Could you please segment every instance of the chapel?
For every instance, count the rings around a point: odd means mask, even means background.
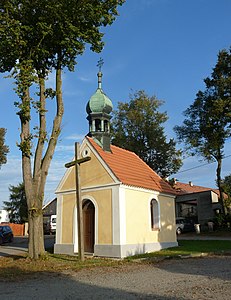
[[[84,246],[84,252],[97,256],[122,258],[137,254],[155,251],[165,248],[177,246],[175,220],[175,190],[156,173],[141,159],[134,153],[110,144],[110,126],[111,112],[113,107],[112,102],[102,89],[102,73],[100,64],[98,75],[98,87],[87,103],[86,109],[89,126],[89,132],[82,141],[80,148],[80,157],[90,157],[90,160],[81,165],[80,169],[81,187],[81,198],[83,214]],[[56,190],[57,200],[57,218],[56,239],[54,253],[70,254],[72,255],[78,253],[78,234],[77,217],[75,172],[74,168],[69,168],[60,182]]]

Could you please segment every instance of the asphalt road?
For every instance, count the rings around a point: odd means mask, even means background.
[[[6,243],[2,245],[0,245],[0,257],[7,256],[23,256],[27,254],[28,250],[28,237],[22,236],[18,237],[14,237],[14,241],[11,243]],[[45,249],[51,248],[54,245],[55,241],[55,236],[47,235],[45,237],[44,235]]]

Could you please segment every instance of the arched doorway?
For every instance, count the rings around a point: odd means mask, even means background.
[[[89,200],[88,200],[83,203],[83,225],[84,245],[84,250],[85,252],[94,253],[95,233],[95,208],[93,203]]]

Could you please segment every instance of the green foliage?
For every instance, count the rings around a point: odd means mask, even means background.
[[[7,161],[7,154],[9,151],[9,147],[5,145],[5,139],[6,129],[4,128],[0,128],[0,169],[3,163],[4,165]]]
[[[227,196],[226,198],[225,196],[224,203],[225,205],[227,210],[228,210],[231,216],[231,174],[226,176],[225,177],[223,181],[222,180],[222,185],[223,189]]]
[[[17,106],[18,110],[17,115],[19,116],[22,122],[22,123],[26,123],[26,122],[31,120],[30,109],[32,108],[30,107],[31,103],[30,100],[26,100],[22,102],[15,102],[14,104],[16,108]]]
[[[220,193],[220,200],[222,208],[222,212],[225,212],[224,205],[223,189],[221,183],[221,174],[222,160],[224,157],[224,148],[226,140],[231,137],[231,48],[229,51],[225,50],[220,51],[218,55],[218,60],[214,68],[210,79],[209,77],[204,80],[206,87],[205,92],[199,91],[194,102],[184,113],[185,119],[182,126],[176,126],[175,131],[180,142],[184,141],[186,150],[193,155],[195,154],[203,156],[208,161],[217,161],[217,168],[216,172],[217,178],[217,182]]]
[[[0,50],[1,54],[0,59],[0,72],[11,72],[11,76],[15,79],[16,88],[15,89],[20,101],[15,102],[22,125],[26,124],[31,121],[31,109],[34,108],[37,113],[42,117],[47,113],[45,106],[44,99],[51,98],[53,99],[60,91],[45,88],[45,81],[49,73],[55,70],[67,68],[72,71],[77,62],[76,57],[83,53],[87,44],[90,44],[92,50],[96,52],[100,52],[104,46],[103,39],[102,27],[112,24],[118,14],[117,7],[123,4],[124,0],[61,0],[57,1],[39,0],[5,0],[0,2]],[[32,133],[24,126],[24,132],[21,136],[23,137],[19,147],[24,156],[30,157],[32,146]],[[33,126],[39,129],[34,133],[35,139],[41,137],[41,141],[48,141],[47,137],[47,133],[45,128],[40,129],[40,126]],[[35,100],[30,97],[30,88],[35,84],[39,85],[40,91],[38,94],[40,100]],[[44,83],[44,90],[41,91],[41,87]],[[4,152],[7,148],[2,148]],[[57,134],[60,130],[55,131]]]
[[[166,112],[162,113],[158,110],[163,103],[164,102],[159,100],[154,96],[150,97],[143,91],[137,91],[134,95],[130,95],[130,101],[126,103],[119,102],[118,106],[118,110],[113,112],[112,129],[112,143],[123,148],[133,151],[149,165],[149,166],[163,177],[166,177],[176,172],[182,166],[181,157],[181,151],[175,149],[176,143],[173,139],[167,140],[164,132],[164,128],[162,125],[168,119]]]
[[[223,186],[225,193],[231,197],[231,174],[226,176],[225,177],[223,181]]]
[[[45,95],[46,98],[51,98],[51,99],[55,98],[56,94],[56,90],[55,92],[52,88],[48,88],[47,90],[46,88]]]
[[[67,68],[73,72],[76,62],[76,57],[84,52],[86,44],[90,44],[93,51],[98,52],[102,50],[104,44],[102,40],[103,34],[100,27],[111,25],[118,14],[117,10],[117,6],[123,4],[124,0],[61,0],[57,1],[39,0],[30,1],[28,0],[5,0],[0,2],[0,50],[1,54],[0,61],[0,72],[12,71],[12,75],[16,80],[16,92],[21,100],[25,98],[25,94],[28,89],[33,83],[38,82],[38,78],[47,78],[48,72],[55,68]],[[29,119],[29,110],[28,103],[23,103],[19,108],[19,115],[23,122]],[[50,89],[46,89],[45,94],[46,97],[54,97],[55,93]]]
[[[214,224],[214,228],[217,230],[226,230],[230,231],[231,229],[231,215],[229,214],[223,215],[225,214],[218,214],[213,220]]]
[[[73,70],[76,63],[76,57],[84,52],[85,44],[90,44],[93,51],[98,52],[102,50],[104,44],[102,40],[103,34],[100,30],[101,27],[111,25],[118,14],[117,10],[117,6],[122,4],[125,0],[61,0],[57,1],[39,0],[5,0],[0,2],[0,30],[1,46],[0,71],[10,71],[17,64],[16,60],[20,58],[19,63],[27,61],[27,65],[39,70],[42,77],[46,75],[49,68],[55,67],[60,63],[69,70]]]
[[[224,154],[223,151],[226,140],[231,137],[231,51],[222,50],[219,54],[217,63],[212,73],[211,78],[206,78],[204,81],[206,85],[205,92],[199,91],[193,104],[184,112],[185,118],[182,126],[176,126],[175,129],[179,140],[185,142],[186,148],[190,153],[202,155],[208,160],[217,160],[223,158]]]
[[[22,155],[26,157],[30,157],[32,154],[32,150],[31,152],[32,144],[33,136],[31,133],[29,136],[24,138],[21,142],[22,143],[17,143],[18,148],[19,148],[22,153]]]
[[[3,202],[5,207],[4,208],[9,212],[10,222],[17,223],[23,223],[28,221],[28,214],[27,203],[26,198],[24,184],[20,183],[16,186],[12,186],[12,184],[9,188],[10,194],[10,199],[9,201],[5,201]]]
[[[51,0],[0,0],[0,72],[10,72],[16,83],[15,91],[20,101],[16,103],[21,124],[20,142],[18,145],[22,153],[23,177],[29,208],[40,209],[43,201],[46,178],[61,129],[64,107],[62,93],[62,72],[65,68],[72,72],[76,64],[78,55],[83,54],[85,47],[89,44],[91,51],[100,52],[104,46],[102,27],[112,24],[118,14],[117,7],[123,4],[124,0],[61,0],[57,1]],[[36,228],[32,219],[29,240],[29,255],[34,258],[38,258],[43,252],[42,227]],[[51,128],[51,133],[48,133],[46,102],[48,98],[55,98],[56,112],[54,116]],[[53,72],[56,76],[56,84],[55,91],[46,86],[48,75]],[[39,98],[31,99],[31,92],[37,85],[40,91],[34,95]],[[34,109],[38,116],[31,126]],[[33,151],[34,157],[32,163],[31,156]],[[35,127],[35,132],[30,130]],[[37,239],[40,243],[34,243]]]

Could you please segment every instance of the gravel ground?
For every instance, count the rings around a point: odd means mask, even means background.
[[[165,260],[161,262],[153,264],[138,264],[113,268],[97,268],[86,270],[86,269],[76,273],[72,272],[65,272],[56,275],[50,274],[37,275],[30,279],[22,281],[0,282],[0,300],[43,299],[103,299],[153,299],[168,300],[195,299],[200,300],[204,299],[231,300],[231,256],[222,257],[211,257]]]

